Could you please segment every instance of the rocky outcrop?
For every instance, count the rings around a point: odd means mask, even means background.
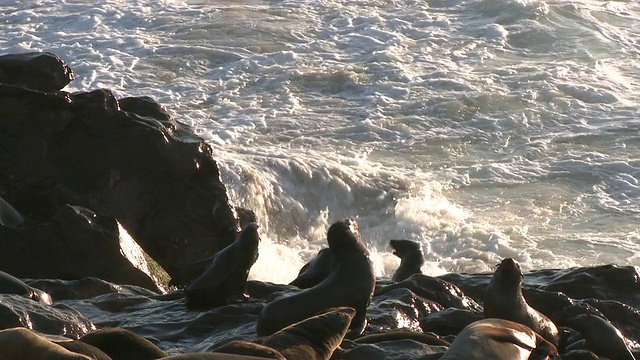
[[[54,54],[45,52],[29,52],[31,53],[11,54],[0,56],[0,83],[9,84],[46,92],[51,92],[61,90],[75,78],[74,74],[67,64]]]
[[[32,228],[52,230],[47,234],[42,234],[43,249],[54,249],[60,244],[81,254],[97,244],[84,238],[64,237],[63,233],[68,226],[59,214],[75,207],[87,209],[105,222],[117,220],[146,252],[170,274],[195,260],[210,256],[233,241],[237,233],[237,224],[210,147],[185,126],[175,121],[151,98],[133,98],[117,99],[108,89],[73,94],[56,90],[67,84],[60,80],[66,75],[68,80],[74,78],[67,66],[40,66],[40,70],[51,73],[52,80],[37,86],[38,80],[44,78],[40,72],[32,72],[26,61],[40,58],[33,54],[12,57],[10,63],[0,61],[0,158],[0,195],[13,210],[9,212],[10,218],[24,221],[12,221],[10,226],[0,225],[4,258],[14,258],[33,263],[33,257],[44,258],[52,254],[37,254],[38,246],[24,245],[25,235],[19,232]],[[18,277],[57,277],[98,276],[117,283],[121,280],[98,275],[81,266],[88,261],[61,260],[77,266],[76,271],[64,273],[58,269],[41,268],[41,273],[24,273],[25,266],[17,266],[17,262],[0,262],[0,269]],[[9,69],[27,69],[8,77]],[[104,261],[113,266],[112,260]]]

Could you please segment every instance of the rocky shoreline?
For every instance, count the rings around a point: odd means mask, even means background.
[[[303,291],[296,286],[253,281],[246,282],[248,300],[206,310],[188,310],[183,290],[164,291],[163,270],[171,277],[192,262],[213,255],[236,240],[245,211],[230,204],[211,148],[149,98],[116,98],[108,89],[74,94],[61,91],[74,77],[72,70],[58,57],[48,52],[0,56],[0,106],[4,115],[0,123],[0,251],[2,255],[0,285],[0,350],[9,351],[17,339],[57,352],[55,359],[75,358],[77,340],[101,349],[98,339],[105,338],[104,355],[92,349],[94,359],[159,358],[184,354],[183,358],[241,359],[262,358],[311,359],[440,359],[463,328],[482,319],[486,290],[494,274],[449,274],[437,277],[415,274],[404,280],[377,279],[373,296],[366,312],[367,324],[361,337],[344,339],[352,315],[350,308],[339,308],[297,324],[295,330],[260,338],[256,331],[259,315],[268,302]],[[640,339],[640,279],[636,267],[605,265],[586,268],[541,270],[524,274],[523,294],[528,304],[550,318],[566,335],[557,350],[562,359],[624,358],[592,343],[605,343],[605,348],[615,348],[605,331],[595,325],[578,330],[575,319],[594,314],[618,331],[636,357]],[[109,347],[125,347],[129,353],[108,354]],[[130,236],[137,243],[126,247],[123,239]],[[60,344],[71,350],[68,354],[57,348]],[[245,355],[220,355],[222,351]],[[130,345],[124,345],[131,337],[137,339]],[[37,337],[21,328],[37,331]],[[115,335],[106,329],[121,329]]]

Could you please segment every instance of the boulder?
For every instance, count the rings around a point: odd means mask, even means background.
[[[33,278],[78,279],[88,277],[96,277],[120,284],[130,284],[160,291],[153,280],[146,274],[137,268],[121,253],[118,227],[116,221],[112,218],[95,214],[89,210],[78,206],[65,205],[60,207],[52,220],[14,229],[0,226],[0,253],[2,257],[0,269],[20,278]]]
[[[0,83],[15,85],[45,92],[54,92],[62,89],[74,79],[74,74],[67,64],[57,56],[51,53],[45,52],[28,52],[30,53],[11,54],[0,56]]]
[[[26,220],[18,226],[27,227],[52,221],[62,206],[78,206],[88,209],[97,215],[116,219],[145,251],[170,275],[193,261],[210,256],[234,241],[238,230],[236,218],[229,201],[210,147],[187,127],[173,120],[159,104],[149,98],[127,98],[119,100],[107,89],[72,94],[60,91],[52,93],[27,81],[13,80],[12,85],[0,83],[0,110],[4,115],[0,121],[0,195]],[[12,268],[4,265],[3,270],[20,277]],[[18,241],[3,237],[3,243]],[[54,242],[57,237],[52,234],[50,238]]]

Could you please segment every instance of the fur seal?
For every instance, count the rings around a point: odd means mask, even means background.
[[[113,359],[101,350],[91,345],[78,340],[64,341],[55,341],[54,339],[54,343],[72,352],[81,354],[85,355],[94,360],[111,360]]]
[[[391,279],[396,282],[404,280],[414,274],[421,274],[421,268],[424,263],[424,256],[420,244],[414,241],[401,239],[397,240],[390,240],[390,246],[394,249],[393,254],[401,259],[401,263]]]
[[[557,354],[556,347],[525,325],[511,321],[502,319],[491,318],[479,320],[465,327],[456,337],[440,360],[492,359],[517,360],[544,360],[554,358]]]
[[[610,359],[623,360],[636,360],[628,347],[623,334],[612,324],[607,320],[597,315],[590,313],[581,314],[567,320],[564,325],[574,329],[581,333],[585,340],[584,345],[585,348],[592,351],[596,354]],[[567,349],[574,348],[570,344]]]
[[[35,360],[41,359],[54,360],[93,360],[90,357],[70,351],[26,328],[19,327],[0,330],[0,360],[32,359]]]
[[[376,279],[369,253],[360,238],[356,222],[350,218],[335,222],[331,225],[327,233],[327,239],[329,247],[334,254],[336,263],[327,278],[317,285],[290,296],[279,298],[267,304],[263,309],[258,319],[257,330],[259,336],[270,335],[287,326],[313,316],[324,310],[331,308],[347,306],[355,309],[356,313],[350,327],[352,331],[362,331],[366,323],[366,310],[374,291]]]
[[[336,348],[340,345],[346,334],[352,320],[356,313],[355,309],[348,307],[341,307],[327,310],[326,312],[309,318],[297,323],[290,325],[268,337],[262,344],[278,351],[285,356],[287,360],[329,360]]]
[[[292,285],[302,289],[310,288],[318,284],[327,278],[335,262],[335,257],[329,248],[322,248],[315,257],[302,267],[297,277],[288,285]]]
[[[560,340],[560,336],[559,331],[555,323],[546,316],[528,305],[522,293],[523,275],[519,264],[511,258],[505,258],[498,266],[487,289],[484,300],[484,318],[499,318],[514,321],[527,326],[539,334],[555,346],[559,346]]]
[[[113,359],[157,359],[167,356],[166,353],[159,348],[149,340],[129,330],[122,328],[104,328],[89,333],[81,337],[79,340],[95,347],[99,349]]]
[[[254,223],[248,223],[234,242],[214,255],[208,268],[195,280],[185,288],[187,307],[194,308],[216,307],[226,305],[231,297],[239,296],[244,299],[248,297],[244,294],[247,278],[251,267],[258,258],[258,246],[260,239],[258,232],[258,225]]]
[[[287,360],[281,353],[274,349],[257,343],[243,340],[234,340],[213,350],[214,353],[220,353],[241,355],[262,357],[279,360]]]
[[[41,290],[32,287],[15,277],[5,272],[0,271],[0,294],[14,294],[23,296],[35,301],[39,301],[48,305],[52,305],[52,299],[49,294]]]

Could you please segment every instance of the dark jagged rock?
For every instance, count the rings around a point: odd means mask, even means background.
[[[76,279],[90,276],[97,277],[116,283],[136,285],[159,291],[153,280],[143,272],[133,266],[131,262],[120,253],[119,232],[116,221],[109,217],[101,216],[81,207],[65,205],[59,208],[52,220],[16,229],[7,228],[0,226],[0,253],[2,257],[0,269],[20,278],[35,278]]]
[[[49,305],[34,301],[18,295],[8,294],[4,294],[0,296],[0,329],[5,329],[13,327],[27,327],[34,330],[48,334],[63,335],[77,338],[95,329],[95,327],[93,323],[77,311],[64,304],[59,304]]]
[[[615,300],[623,302],[633,306],[640,306],[637,295],[640,290],[640,276],[636,268],[632,266],[620,266],[612,264],[588,268],[581,268],[559,271],[556,275],[543,289],[549,291],[561,291],[570,297],[575,299],[592,298],[606,300]]]
[[[0,123],[0,194],[17,212],[34,223],[50,221],[60,208],[68,204],[85,207],[97,214],[117,219],[145,251],[170,274],[197,259],[212,255],[232,242],[236,238],[237,224],[210,147],[186,127],[173,120],[159,105],[149,98],[128,98],[117,100],[109,90],[97,90],[87,93],[70,94],[63,92],[45,93],[43,88],[15,80],[0,84],[0,109],[4,115]],[[14,273],[11,268],[4,267],[7,272]],[[5,237],[4,242],[16,241]]]
[[[88,277],[77,280],[45,279],[25,279],[26,283],[33,287],[44,291],[51,295],[51,297],[57,301],[72,299],[89,299],[100,295],[114,293],[122,294],[124,296],[138,296],[161,297],[157,292],[149,290],[145,288],[132,285],[126,285],[122,284],[116,285],[104,280],[92,277]],[[163,297],[168,297],[173,295],[170,293],[162,296]]]
[[[11,54],[0,56],[0,83],[9,84],[46,92],[52,92],[60,90],[66,86],[70,81],[74,79],[74,74],[67,64],[57,56],[51,53],[43,52],[31,52],[19,54]]]
[[[367,313],[368,323],[365,333],[371,334],[398,329],[404,329],[421,332],[420,323],[420,319],[444,309],[441,305],[434,301],[421,298],[410,290],[405,288],[398,288],[383,295],[375,296],[368,308]]]
[[[450,307],[444,310],[430,314],[420,320],[420,326],[424,332],[432,332],[442,336],[449,335],[455,335],[457,334],[468,325],[476,321],[484,318],[483,314],[478,312]]]
[[[410,339],[399,339],[397,340],[385,341],[372,344],[356,344],[351,348],[340,352],[338,359],[347,360],[358,360],[362,359],[373,360],[435,360],[440,358],[447,349],[447,346],[429,345]]]
[[[463,293],[456,285],[437,278],[421,274],[415,274],[405,280],[387,285],[383,285],[376,287],[375,295],[382,295],[390,291],[400,288],[406,288],[411,290],[417,295],[427,299],[435,301],[445,308],[452,307],[477,311],[480,311],[482,308],[476,301]]]

